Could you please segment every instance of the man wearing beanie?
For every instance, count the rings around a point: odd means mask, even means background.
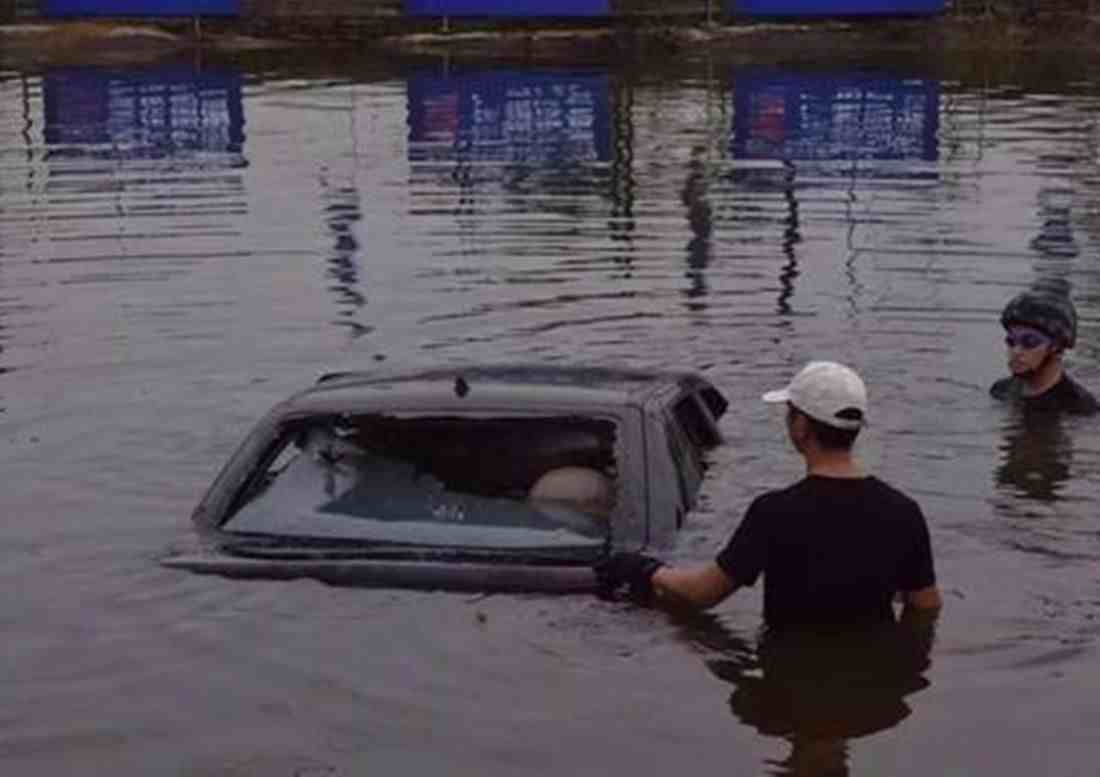
[[[1068,295],[1055,288],[1045,288],[1041,286],[1018,293],[1005,306],[1001,315],[1001,324],[1005,331],[1006,358],[1011,375],[995,382],[989,391],[994,398],[1016,403],[1024,409],[1040,411],[1060,411],[1080,415],[1093,415],[1100,411],[1100,404],[1090,392],[1066,374],[1063,363],[1064,353],[1075,345],[1077,332],[1077,312]]]

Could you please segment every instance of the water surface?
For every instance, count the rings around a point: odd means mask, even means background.
[[[314,775],[437,769],[448,774],[651,774],[695,764],[739,774],[1093,774],[1100,689],[1098,666],[1100,444],[1093,420],[1067,419],[1034,429],[988,398],[986,387],[1004,372],[997,313],[1010,296],[1039,278],[1070,282],[1082,319],[1070,372],[1100,391],[1097,71],[1078,72],[1073,80],[974,80],[900,67],[728,67],[703,60],[666,73],[629,66],[432,66],[326,70],[234,65],[60,68],[0,74],[0,448],[5,476],[3,562],[6,702],[0,721],[0,759],[10,772],[214,775]],[[858,449],[868,469],[918,497],[929,519],[947,608],[934,634],[872,695],[808,694],[804,666],[831,667],[827,645],[769,664],[758,642],[760,591],[741,592],[709,616],[687,619],[587,597],[489,596],[332,588],[311,582],[236,582],[162,569],[156,559],[192,542],[188,513],[241,436],[270,404],[330,369],[512,359],[691,367],[705,372],[734,401],[701,503],[671,557],[709,559],[755,494],[800,476],[776,412],[756,400],[813,357],[843,360],[863,372],[872,392],[872,423]],[[809,700],[793,721],[775,711],[791,694]]]

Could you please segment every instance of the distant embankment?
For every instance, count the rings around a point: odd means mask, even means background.
[[[231,17],[203,17],[203,29],[209,32],[240,33],[288,41],[325,42],[340,45],[392,36],[408,36],[410,46],[416,34],[467,31],[552,31],[556,28],[617,30],[698,27],[706,22],[725,25],[768,20],[737,12],[739,2],[744,8],[753,0],[608,0],[610,13],[608,17],[542,18],[447,18],[407,15],[405,0],[239,0],[239,14]],[[1100,0],[993,0],[947,0],[942,19],[959,23],[946,25],[958,31],[958,44],[964,47],[990,40],[1009,45],[1083,40],[1093,46],[1100,23]],[[47,12],[58,3],[77,8],[73,0],[0,0],[0,24],[62,21]],[[104,22],[125,25],[142,22],[175,34],[193,32],[189,16],[111,17],[100,14],[66,17],[67,22]],[[141,4],[128,0],[88,0],[95,6],[138,8]],[[49,41],[43,37],[18,37],[45,46]],[[170,0],[185,8],[187,0]],[[11,42],[13,35],[0,36]]]
[[[403,0],[241,0],[242,18],[254,32],[277,32],[282,36],[316,37],[320,33],[336,38],[354,39],[386,34],[440,31],[445,23],[449,29],[517,28],[601,25],[611,22],[624,25],[684,22],[695,24],[708,20],[723,21],[729,18],[722,0],[635,0],[610,0],[611,13],[609,18],[565,18],[561,19],[487,18],[476,19],[428,17],[412,17],[406,14]]]
[[[406,13],[404,0],[240,0],[240,21],[247,22],[268,20],[282,24],[301,23],[306,26],[340,20],[353,27],[363,26],[380,29],[387,32],[438,29],[443,21],[440,17],[413,18]],[[698,21],[709,19],[720,20],[727,15],[721,0],[610,0],[610,17],[561,19],[573,25],[593,23],[603,24],[608,20],[623,22],[683,19]],[[25,22],[55,20],[50,12],[51,0],[0,0],[0,23]],[[450,19],[448,24],[466,26],[553,25],[555,20],[510,19],[500,17],[475,20]],[[92,11],[87,16],[75,15],[66,18],[104,19],[104,13]],[[127,2],[113,5],[136,9],[143,7],[142,2]],[[166,17],[151,15],[142,21],[169,21]],[[127,14],[124,20],[133,21],[142,17]],[[98,4],[92,1],[87,8],[96,8]]]

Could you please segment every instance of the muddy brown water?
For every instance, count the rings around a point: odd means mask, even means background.
[[[1100,267],[1099,70],[958,74],[903,65],[758,67],[698,61],[668,73],[622,64],[554,67],[422,64],[414,68],[274,65],[47,67],[0,72],[0,449],[3,465],[4,710],[0,715],[0,760],[5,773],[150,775],[655,774],[689,767],[739,775],[1094,775],[1098,702],[1100,437],[1094,420],[1064,420],[1029,429],[985,393],[1004,368],[997,314],[1006,298],[1040,277],[1071,282],[1082,320],[1070,372],[1100,391]],[[587,596],[480,595],[325,587],[313,582],[232,581],[161,568],[158,558],[194,543],[187,515],[240,437],[267,407],[328,369],[512,359],[693,367],[709,375],[733,401],[699,506],[669,557],[709,559],[755,494],[800,476],[777,415],[757,400],[811,357],[844,360],[864,372],[872,391],[872,424],[858,448],[867,468],[918,497],[930,521],[946,608],[933,637],[892,681],[862,669],[889,653],[888,642],[836,665],[837,646],[785,646],[770,654],[758,644],[760,590],[742,591],[707,617],[687,619]]]

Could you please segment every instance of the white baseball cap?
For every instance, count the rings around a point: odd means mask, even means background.
[[[867,411],[867,394],[865,384],[856,372],[842,364],[826,361],[813,361],[806,365],[791,381],[786,387],[765,393],[762,398],[766,403],[783,403],[788,402],[807,415],[830,426],[842,429],[860,429],[864,424]]]

